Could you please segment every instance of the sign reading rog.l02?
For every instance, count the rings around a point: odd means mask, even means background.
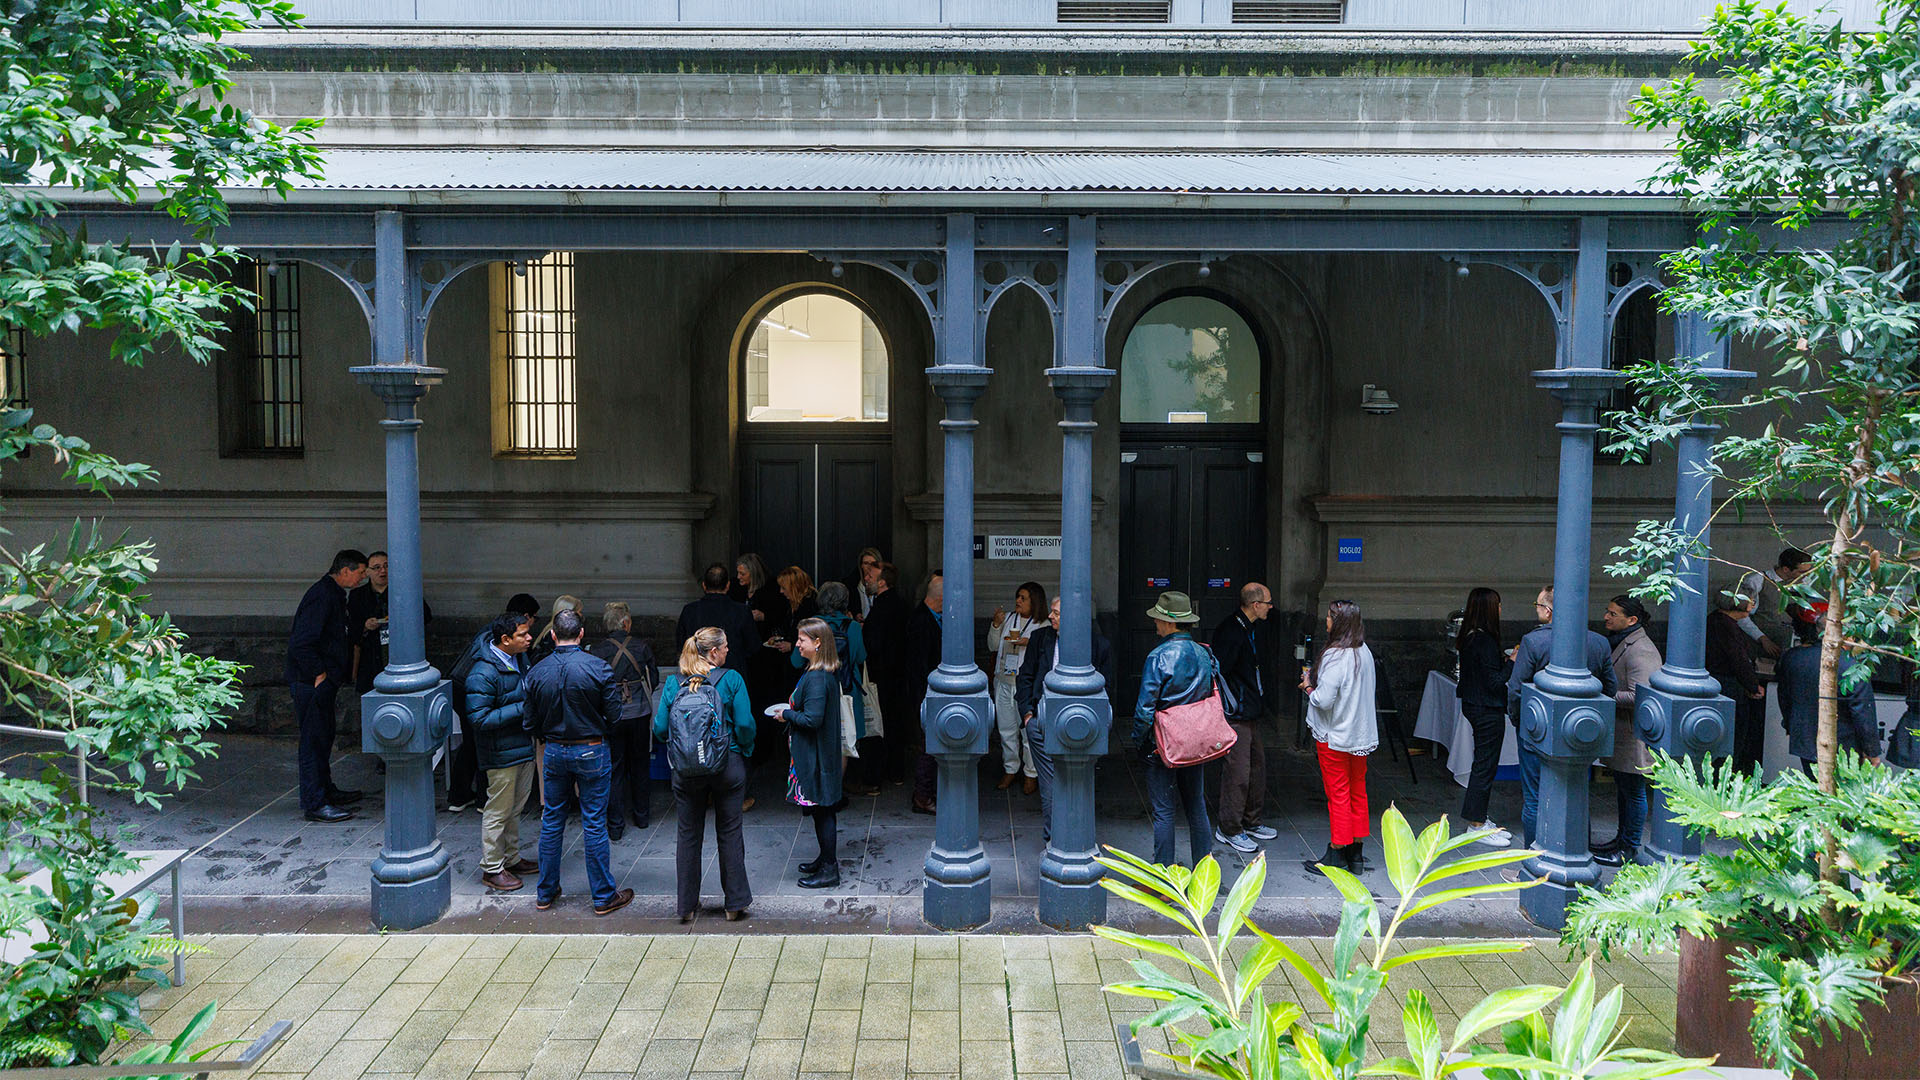
[[[1343,563],[1358,563],[1363,561],[1363,538],[1338,538],[1337,543],[1337,561]]]

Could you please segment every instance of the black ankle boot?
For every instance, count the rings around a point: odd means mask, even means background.
[[[1341,849],[1345,857],[1345,864],[1349,870],[1357,874],[1365,872],[1372,869],[1372,864],[1365,858],[1362,841],[1355,841]]]
[[[799,865],[798,870],[803,877],[811,875],[823,868],[824,860],[817,856],[814,860],[810,860]]]
[[[801,887],[812,889],[838,887],[841,883],[841,877],[837,861],[829,863],[804,877],[798,883]]]
[[[1329,843],[1324,854],[1317,859],[1304,860],[1302,865],[1311,873],[1318,873],[1322,865],[1344,868],[1348,867],[1344,849],[1336,847]]]

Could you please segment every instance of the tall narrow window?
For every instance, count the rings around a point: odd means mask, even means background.
[[[247,260],[236,268],[237,283],[254,293],[254,310],[233,312],[229,339],[219,366],[222,409],[222,452],[231,455],[299,455],[304,447],[300,270],[298,263],[261,263]]]
[[[0,333],[0,381],[0,409],[19,409],[28,407],[28,400],[25,365],[26,357],[26,336],[24,330],[12,327]]]
[[[574,265],[572,253],[556,252],[537,260],[493,265],[491,275],[495,328],[493,352],[494,430],[496,453],[507,456],[569,458],[577,451]]]

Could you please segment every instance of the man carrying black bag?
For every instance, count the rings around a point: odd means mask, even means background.
[[[612,791],[608,815],[608,836],[616,842],[624,835],[625,822],[630,819],[635,828],[646,829],[650,823],[651,720],[657,679],[655,657],[647,643],[631,634],[632,618],[629,605],[622,602],[606,603],[602,620],[606,636],[587,651],[609,664],[621,693],[622,705],[614,734]]]

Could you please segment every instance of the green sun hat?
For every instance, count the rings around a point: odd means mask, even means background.
[[[1200,618],[1187,594],[1177,591],[1166,591],[1159,595],[1156,605],[1147,612],[1148,618],[1176,624],[1188,625],[1198,623]]]

